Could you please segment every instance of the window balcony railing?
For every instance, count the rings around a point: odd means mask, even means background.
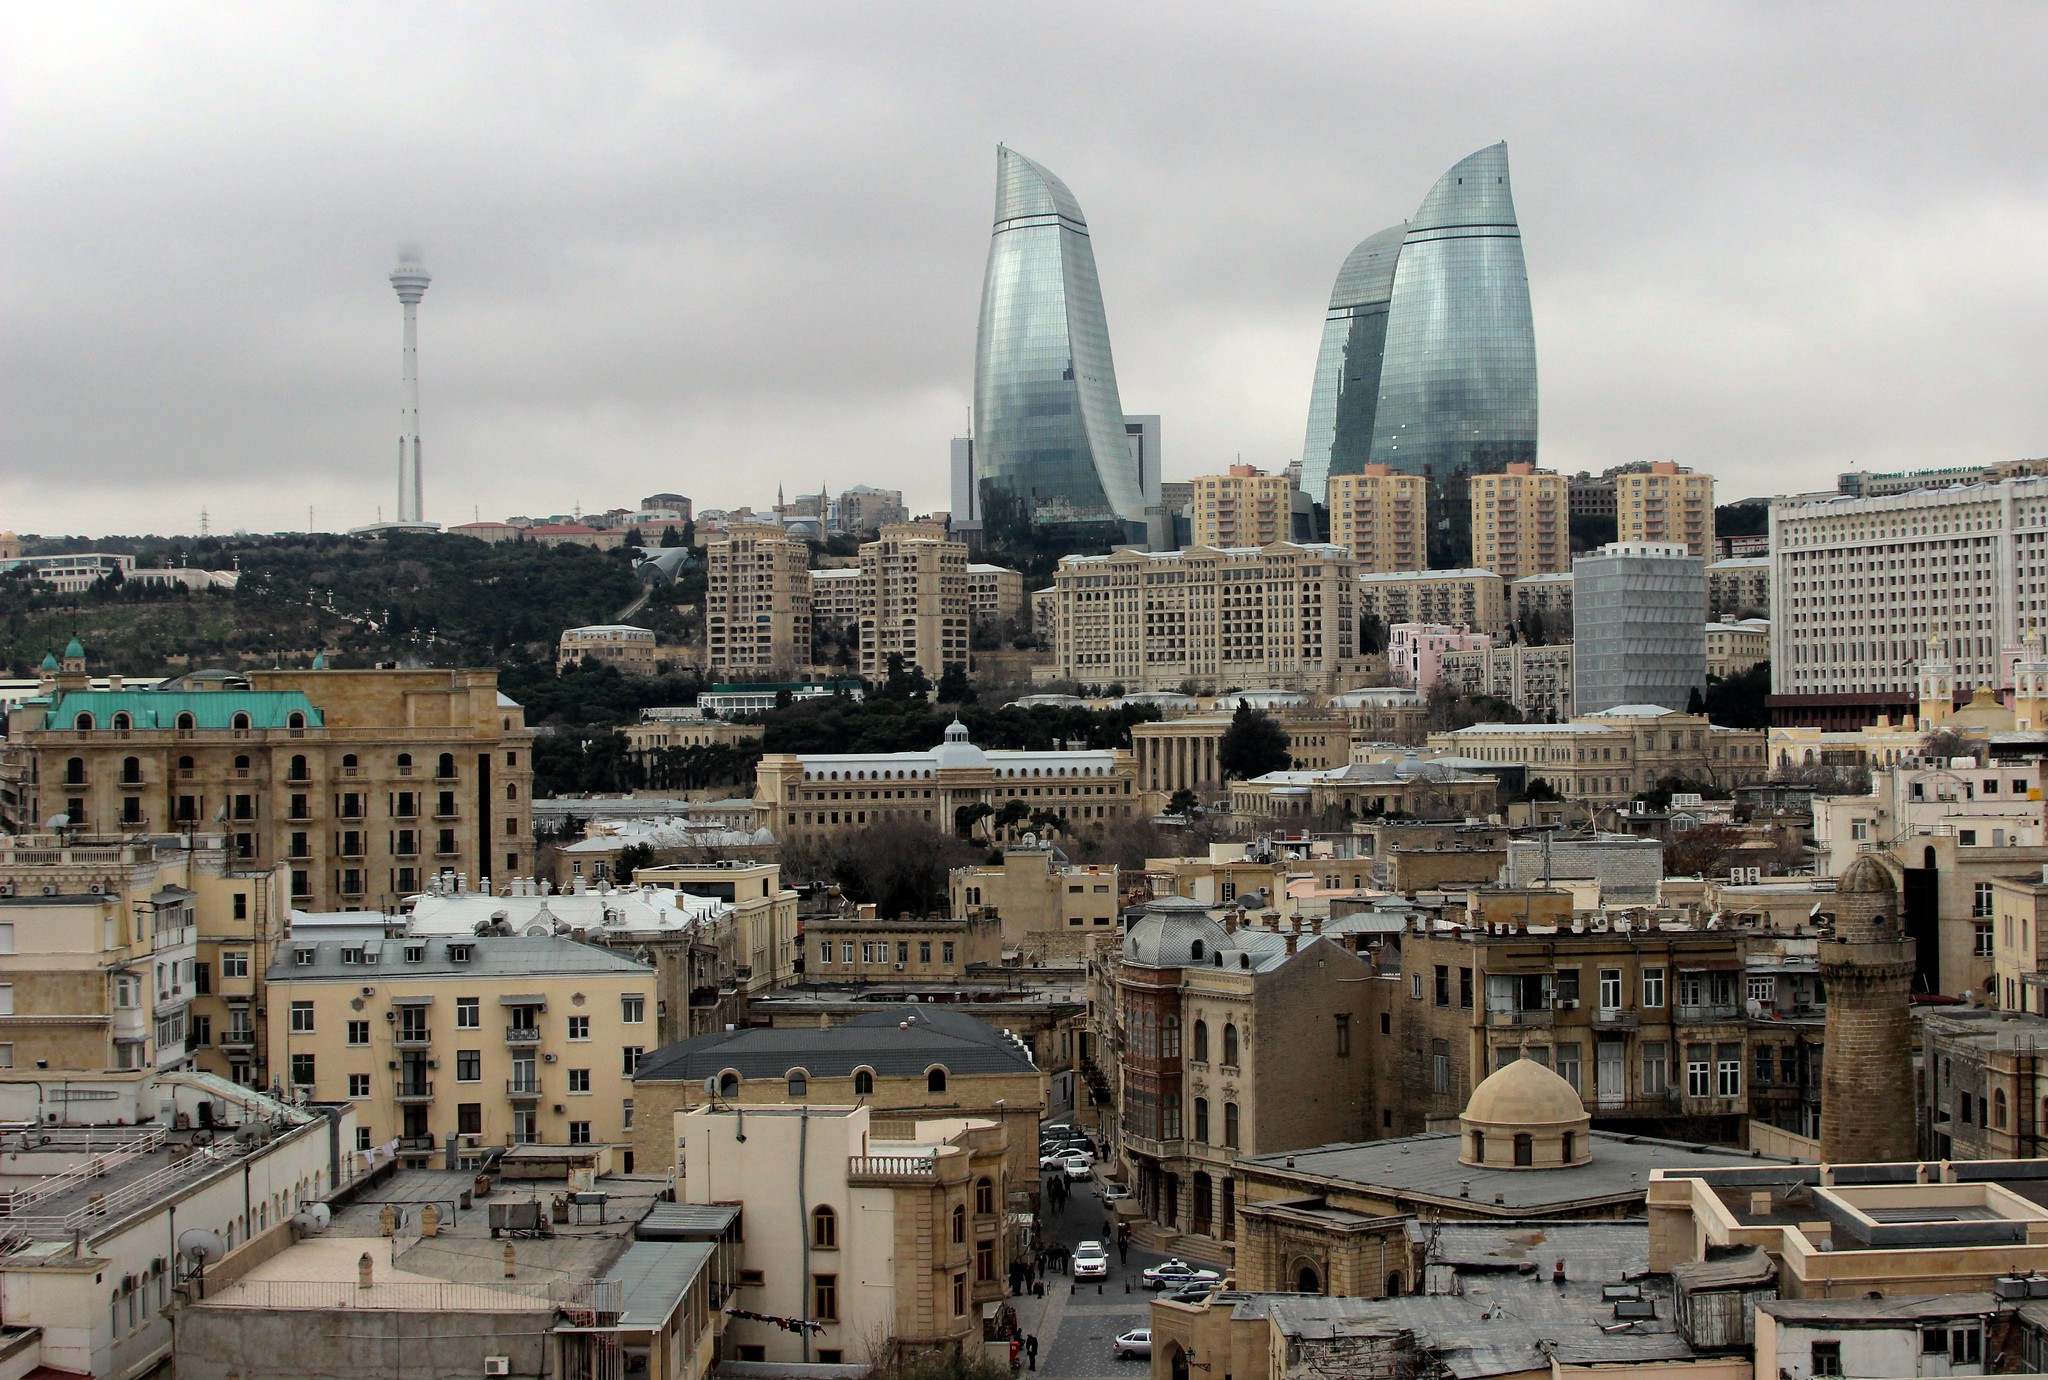
[[[411,1079],[401,1078],[395,1081],[394,1090],[395,1100],[401,1103],[415,1103],[431,1101],[433,1097],[433,1081],[425,1079]]]
[[[537,1100],[543,1096],[542,1081],[537,1075],[532,1077],[517,1077],[507,1080],[506,1095],[511,1098],[527,1100]]]
[[[431,1043],[430,1027],[419,1027],[399,1026],[394,1035],[394,1043],[398,1048],[422,1047]]]
[[[537,1045],[541,1039],[541,1032],[538,1027],[513,1025],[506,1028],[506,1044],[516,1046],[528,1046]]]

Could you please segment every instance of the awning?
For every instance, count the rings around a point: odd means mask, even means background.
[[[407,995],[392,998],[392,1006],[428,1006],[434,1002],[434,997],[430,995]]]
[[[507,1006],[539,1006],[545,1004],[545,997],[538,994],[515,994],[511,995],[501,995],[499,1004]]]

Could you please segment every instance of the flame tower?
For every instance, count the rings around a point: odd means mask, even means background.
[[[401,427],[399,453],[397,522],[404,525],[424,524],[419,402],[417,308],[432,280],[416,252],[406,251],[389,279],[403,306],[402,385]]]

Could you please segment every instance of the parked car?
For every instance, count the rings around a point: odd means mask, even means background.
[[[1075,1163],[1087,1164],[1086,1158],[1064,1149],[1041,1152],[1039,1163],[1041,1171],[1065,1170]]]
[[[1162,1289],[1170,1286],[1180,1290],[1193,1285],[1213,1285],[1221,1282],[1221,1276],[1218,1272],[1198,1268],[1182,1259],[1174,1258],[1143,1271],[1145,1285],[1154,1289]]]
[[[1075,1279],[1105,1279],[1109,1269],[1106,1251],[1101,1241],[1089,1240],[1077,1244],[1072,1255],[1072,1272]]]
[[[1132,1191],[1126,1184],[1112,1182],[1102,1185],[1101,1196],[1105,1201],[1113,1202],[1132,1197]]]
[[[1064,1167],[1069,1180],[1086,1180],[1092,1177],[1092,1161],[1084,1156],[1070,1155],[1064,1159]]]
[[[1151,1356],[1152,1351],[1150,1328],[1138,1328],[1115,1337],[1112,1347],[1115,1357],[1120,1360]]]

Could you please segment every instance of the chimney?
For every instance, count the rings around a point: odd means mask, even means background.
[[[1560,1259],[1555,1262],[1552,1277],[1552,1283],[1562,1288],[1567,1282],[1566,1265],[1564,1260]]]
[[[1750,1195],[1750,1212],[1754,1215],[1762,1216],[1770,1213],[1772,1206],[1772,1194],[1767,1190],[1753,1191]]]
[[[516,1257],[515,1248],[512,1242],[507,1241],[504,1247],[503,1256],[503,1272],[505,1278],[516,1278]]]
[[[373,1261],[369,1252],[365,1251],[360,1255],[357,1263],[358,1269],[358,1284],[360,1288],[366,1289],[371,1287],[373,1282]]]
[[[1289,956],[1297,953],[1299,934],[1298,929],[1289,929],[1284,936],[1285,951]]]
[[[1321,936],[1323,928],[1323,916],[1312,916],[1310,922],[1312,935]],[[2048,874],[2048,865],[2044,865],[2044,874]]]

